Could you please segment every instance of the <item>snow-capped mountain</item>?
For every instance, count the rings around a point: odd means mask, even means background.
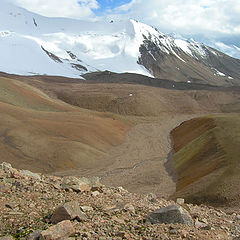
[[[240,85],[240,60],[231,57],[215,49],[193,40],[187,40],[180,38],[177,39],[167,35],[158,32],[159,35],[146,37],[140,48],[141,55],[139,58],[139,63],[143,65],[147,69],[156,77],[170,79],[176,81],[182,81],[190,83],[192,82],[209,84],[214,85]]]
[[[124,72],[129,72],[178,81],[209,83],[220,85],[240,85],[240,60],[232,58],[214,49],[193,41],[189,41],[182,39],[177,39],[162,33],[152,27],[134,20],[116,21],[87,22],[78,20],[59,18],[49,18],[38,15],[8,3],[2,0],[0,4],[0,49],[1,53],[0,64],[0,71],[24,75],[58,75],[78,78],[83,74],[88,72],[101,71],[106,70],[119,73]]]

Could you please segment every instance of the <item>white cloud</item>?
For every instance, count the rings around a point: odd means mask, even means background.
[[[65,17],[81,19],[86,19],[95,16],[93,12],[93,9],[97,9],[99,6],[97,0],[9,0],[12,2],[19,6],[20,6],[30,11],[37,13],[41,15],[55,17]]]
[[[115,18],[120,19],[133,18],[159,28],[159,30],[166,33],[175,32],[187,36],[203,35],[208,38],[219,38],[229,36],[240,36],[240,7],[239,0],[156,0],[133,0],[130,2],[114,9],[115,10],[106,9],[105,15],[109,18]],[[97,18],[93,10],[101,7],[97,0],[6,0],[11,1],[22,7],[45,16],[66,17],[81,19],[95,19]]]
[[[221,42],[211,42],[213,43],[209,43],[209,45],[231,56],[238,58],[240,58],[240,48],[236,46],[232,45],[227,45]]]
[[[176,32],[184,34],[203,34],[209,37],[232,34],[240,34],[240,7],[239,0],[187,0],[147,0],[149,1],[141,0],[132,0],[131,2],[115,9],[112,17],[124,17],[128,16],[158,27],[161,30],[167,32]]]
[[[106,16],[113,18],[133,18],[157,27],[164,32],[175,32],[186,35],[192,35],[201,34],[210,37],[214,37],[224,35],[240,35],[240,7],[239,0],[157,0],[132,0],[131,2],[116,8],[112,11],[106,10]],[[87,19],[96,17],[93,10],[99,8],[99,4],[97,0],[7,0],[13,2],[22,7],[45,16],[68,17],[82,19]]]

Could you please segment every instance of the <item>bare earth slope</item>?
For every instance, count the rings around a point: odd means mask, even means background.
[[[161,196],[167,197],[174,193],[176,187],[174,170],[167,159],[171,146],[169,135],[170,131],[184,121],[197,116],[212,113],[219,113],[240,102],[238,89],[222,88],[186,89],[179,90],[153,87],[135,84],[111,83],[97,83],[59,77],[22,77],[5,75],[1,79],[0,105],[1,109],[1,137],[0,148],[5,157],[5,161],[11,162],[15,166],[41,172],[50,172],[60,175],[100,176],[105,184],[117,186],[122,185],[133,192],[154,192]],[[130,79],[136,75],[127,75]]]
[[[180,196],[185,198],[189,201],[199,203],[205,202],[206,203],[219,206],[239,206],[239,200],[240,192],[239,185],[240,177],[239,173],[240,167],[240,126],[239,122],[240,114],[219,114],[190,120],[184,123],[172,131],[172,135],[174,140],[174,149],[175,153],[173,157],[178,176],[177,187],[177,191],[173,197]]]
[[[171,130],[184,121],[197,116],[212,113],[218,113],[231,106],[239,101],[239,94],[237,90],[226,89],[222,88],[212,88],[207,86],[202,90],[198,89],[199,86],[195,86],[196,89],[187,89],[188,85],[177,85],[181,90],[158,88],[133,84],[121,84],[121,77],[119,83],[100,83],[76,81],[69,81],[62,78],[58,80],[50,81],[54,78],[29,78],[29,84],[36,86],[47,94],[55,99],[60,99],[70,104],[78,107],[96,111],[105,112],[112,117],[118,116],[122,119],[126,119],[133,126],[124,138],[124,143],[108,150],[105,155],[99,158],[100,165],[94,168],[88,166],[79,168],[75,170],[59,171],[55,174],[62,175],[95,176],[96,175],[102,177],[102,181],[107,185],[122,186],[134,192],[153,192],[159,195],[167,197],[175,192],[175,178],[174,170],[166,159],[171,148],[171,144],[169,140],[169,134]],[[128,75],[126,80],[130,80],[136,75]]]
[[[129,128],[128,124],[119,120],[107,117],[106,114],[101,114],[75,108],[60,101],[51,99],[38,90],[26,84],[8,79],[1,78],[0,105],[0,151],[5,160],[10,162],[15,166],[25,167],[28,169],[37,170],[43,172],[53,172],[58,170],[69,169],[79,167],[96,167],[101,163],[96,160],[105,155],[107,150],[111,147],[121,143],[126,132]]]

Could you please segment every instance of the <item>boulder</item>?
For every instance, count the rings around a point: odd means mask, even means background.
[[[177,198],[176,201],[177,204],[182,205],[184,204],[185,200],[182,198]]]
[[[162,223],[169,224],[174,223],[185,224],[191,226],[193,226],[193,220],[189,213],[183,208],[180,206],[174,205],[172,205],[167,207],[159,209],[149,214],[149,218],[150,222],[154,224],[157,223]]]
[[[75,231],[72,224],[69,220],[65,220],[55,225],[50,227],[50,228],[46,230],[41,232],[40,236],[40,240],[62,240],[69,237],[74,235],[75,233]]]
[[[19,171],[16,169],[12,167],[10,163],[8,163],[4,162],[0,164],[0,170],[4,172],[5,174],[6,172],[7,177],[10,178],[20,179],[23,178]]]
[[[91,183],[88,179],[83,177],[84,178],[79,178],[71,176],[69,177],[65,177],[61,185],[63,189],[67,190],[71,189],[76,192],[83,192],[90,191],[91,189]]]
[[[32,233],[26,237],[26,240],[38,240],[40,237],[41,231],[39,230],[37,231],[36,231]]]
[[[20,170],[20,175],[21,173],[24,177],[28,177],[33,178],[40,181],[41,180],[41,176],[40,175],[36,173],[32,173],[31,171],[25,170]]]
[[[4,162],[0,164],[0,169],[1,169],[6,172],[7,171],[10,169],[12,169],[12,167],[10,163],[8,163]]]
[[[92,211],[93,211],[93,208],[89,206],[82,206],[80,207],[83,212]]]
[[[93,197],[97,197],[100,193],[101,192],[95,191],[91,193]]]
[[[77,201],[74,201],[66,203],[64,205],[60,206],[56,209],[55,210],[51,218],[51,222],[55,224],[64,220],[73,220],[75,219],[79,221],[83,221],[87,219],[85,214],[82,212]]]
[[[207,228],[208,225],[207,224],[203,222],[198,220],[197,218],[195,222],[195,227],[198,228],[204,229]]]
[[[127,204],[124,206],[124,210],[134,213],[135,213],[135,209],[133,205],[129,204]]]
[[[88,180],[89,181],[91,186],[102,186],[102,184],[100,182],[100,178],[98,177],[92,177],[88,178]]]

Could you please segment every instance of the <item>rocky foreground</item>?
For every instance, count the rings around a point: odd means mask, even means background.
[[[31,240],[38,239],[54,240],[61,239],[148,239],[240,239],[240,211],[233,211],[224,212],[221,210],[201,205],[200,206],[184,203],[183,199],[178,199],[177,203],[163,199],[157,198],[154,194],[142,195],[130,193],[121,187],[117,188],[110,188],[105,186],[100,183],[98,178],[94,178],[58,177],[33,173],[25,170],[19,170],[12,168],[10,164],[3,162],[0,166],[0,239],[27,239]]]

